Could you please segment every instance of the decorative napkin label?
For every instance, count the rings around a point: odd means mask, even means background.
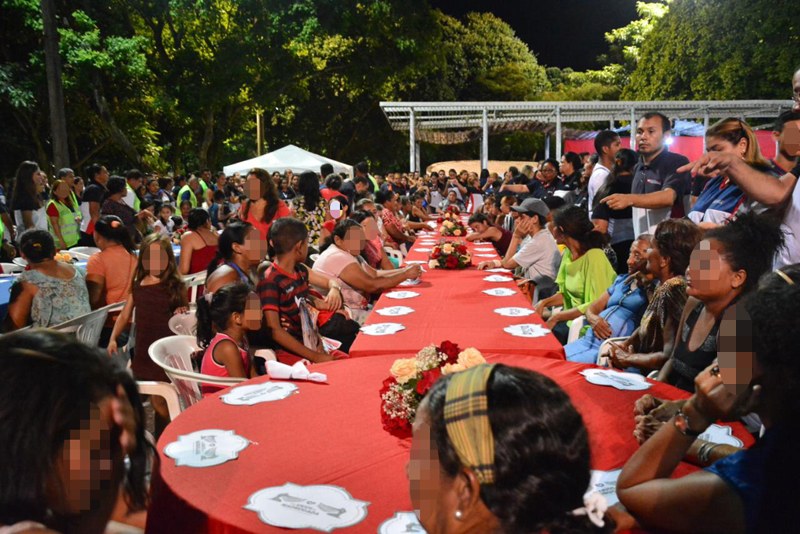
[[[498,314],[503,316],[514,317],[522,317],[531,315],[535,313],[534,311],[529,309],[517,307],[507,307],[503,308],[498,308],[493,311]]]
[[[739,439],[732,435],[732,431],[731,427],[712,424],[697,438],[707,441],[720,444],[729,445],[740,448],[743,447],[743,442]]]
[[[402,286],[413,286],[418,284],[422,281],[418,278],[416,279],[411,279],[407,280],[397,285]]]
[[[486,272],[497,273],[509,273],[512,271],[511,270],[503,268],[494,268],[490,269],[487,269]]]
[[[163,449],[165,454],[176,461],[176,466],[203,467],[209,467],[219,465],[228,461],[238,458],[238,454],[250,444],[249,440],[238,435],[232,430],[208,429],[179,436],[177,441],[169,444]]]
[[[379,314],[383,316],[400,316],[407,315],[414,312],[415,310],[409,307],[403,306],[395,306],[374,310]]]
[[[415,533],[424,534],[425,531],[420,524],[415,513],[411,512],[396,512],[393,516],[382,523],[378,529],[378,534],[402,534]]]
[[[636,391],[649,389],[652,385],[646,381],[645,377],[635,373],[623,372],[607,369],[587,369],[580,372],[586,379],[590,383],[603,386],[610,386],[620,390],[632,390]]]
[[[386,335],[391,335],[396,333],[405,329],[404,325],[396,323],[378,323],[361,327],[361,332],[367,335],[379,336]]]
[[[291,483],[287,483],[282,486],[262,489],[251,495],[244,508],[257,513],[260,520],[265,523],[276,527],[292,529],[312,529],[324,532],[331,532],[336,529],[349,527],[357,524],[366,519],[368,502],[355,499],[343,488],[330,485],[320,485],[302,486]]]
[[[478,252],[496,252],[495,249],[491,248],[476,248],[475,250]]]
[[[417,252],[430,252],[433,250],[430,248],[415,248],[414,251]]]
[[[220,396],[223,402],[230,405],[253,405],[264,402],[270,402],[285,399],[299,388],[294,384],[283,382],[268,382],[259,384],[240,386],[230,389],[229,392]]]
[[[505,282],[514,281],[513,277],[504,276],[500,275],[491,275],[484,278],[483,279],[484,281],[493,282]]]
[[[592,470],[591,473],[589,488],[584,497],[586,497],[594,493],[598,493],[605,498],[609,507],[619,502],[616,491],[617,481],[620,475],[622,469],[617,469],[609,471]]]
[[[498,256],[495,254],[489,254],[482,253],[478,254],[475,254],[475,257],[488,258],[495,258]]]
[[[411,291],[394,291],[386,294],[387,298],[398,299],[409,299],[420,295],[418,293]]]
[[[407,260],[406,259],[405,264],[420,264],[420,265],[424,264],[428,264],[428,261],[420,260]]]
[[[532,338],[543,337],[550,333],[550,330],[539,324],[521,324],[519,325],[513,325],[503,328],[504,331],[514,336],[519,337]]]
[[[496,288],[492,289],[483,290],[483,293],[493,296],[511,296],[516,294],[516,291],[508,288]]]

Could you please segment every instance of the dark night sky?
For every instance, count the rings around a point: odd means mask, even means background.
[[[608,49],[604,37],[605,32],[625,25],[637,17],[635,8],[636,0],[430,0],[431,5],[452,16],[461,17],[469,12],[491,12],[508,23],[536,55],[540,63],[547,66],[568,67],[578,70],[599,67],[595,58]]]

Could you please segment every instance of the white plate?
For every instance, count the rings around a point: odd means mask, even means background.
[[[207,429],[179,436],[178,440],[167,445],[164,449],[165,454],[176,461],[176,466],[207,467],[215,466],[237,458],[239,453],[250,445],[250,441],[236,434],[233,430]]]
[[[494,309],[494,312],[502,316],[515,317],[523,317],[531,315],[535,313],[535,311],[526,308],[516,307],[506,307],[502,308]]]
[[[533,338],[544,337],[551,331],[540,324],[521,324],[519,325],[513,325],[503,328],[504,331],[516,337]]]
[[[496,252],[495,249],[491,248],[476,248],[475,251],[478,252]]]
[[[517,294],[517,292],[511,289],[507,288],[496,288],[492,289],[483,290],[483,293],[493,296],[501,296],[499,297],[507,296],[511,296]]]
[[[234,387],[225,394],[220,397],[223,402],[230,405],[253,405],[264,402],[270,402],[284,399],[288,397],[298,389],[296,385],[288,382],[268,382],[259,384]]]
[[[428,261],[416,260],[405,260],[404,264],[417,264],[424,265],[428,264]]]
[[[495,254],[475,254],[475,257],[490,258],[495,258],[498,256]]]
[[[432,249],[430,248],[415,248],[414,251],[419,252],[432,252]]]
[[[512,272],[511,270],[503,268],[495,268],[491,269],[487,269],[486,272],[497,273],[508,273]]]
[[[375,310],[379,315],[386,316],[400,316],[407,315],[416,311],[412,308],[404,306],[393,306],[376,310]]]
[[[417,279],[413,279],[407,280],[397,285],[400,286],[413,286],[418,284],[422,281],[418,277]]]
[[[386,294],[387,298],[396,299],[407,299],[414,298],[420,294],[412,291],[394,291]]]
[[[648,389],[653,386],[646,381],[645,377],[636,373],[622,372],[609,369],[593,369],[584,370],[580,372],[586,379],[590,383],[597,385],[614,387],[619,390],[628,390],[639,391]]]
[[[732,435],[732,427],[712,424],[697,438],[710,442],[729,445],[740,448],[743,447],[743,442],[739,439]]]
[[[365,326],[360,329],[361,333],[368,335],[379,336],[392,335],[405,329],[404,325],[397,323],[377,323]]]
[[[509,282],[514,280],[513,277],[504,276],[500,275],[491,275],[486,277],[482,280],[496,283],[501,282]]]

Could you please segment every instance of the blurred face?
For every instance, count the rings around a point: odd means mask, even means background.
[[[733,154],[738,157],[743,158],[748,148],[746,139],[742,139],[735,145],[724,139],[717,137],[707,137],[707,152],[720,152]]]
[[[335,238],[336,243],[339,248],[349,253],[353,256],[358,256],[364,248],[366,238],[363,229],[357,226],[354,226],[349,229],[345,235],[344,239]]]
[[[258,330],[261,328],[262,320],[262,312],[259,298],[255,293],[251,293],[248,298],[243,316],[243,326],[248,330]]]
[[[552,182],[556,178],[557,174],[557,170],[552,163],[548,162],[549,163],[545,163],[538,175],[537,175],[544,184],[548,184]]]
[[[731,267],[722,254],[724,251],[719,242],[713,239],[704,239],[693,250],[686,276],[688,285],[687,294],[703,301],[724,297],[734,291],[740,289],[746,277],[740,272],[736,273],[732,271]]]
[[[645,155],[654,154],[663,148],[665,133],[663,130],[662,122],[657,116],[649,119],[641,118],[637,127],[636,136],[637,146],[639,153]]]
[[[70,187],[66,182],[62,182],[53,192],[58,199],[62,200],[66,200],[70,195]]]
[[[560,168],[561,174],[565,176],[569,176],[573,174],[575,170],[574,166],[563,156],[562,156]]]
[[[336,220],[337,221],[344,218],[347,212],[348,207],[338,200],[334,199],[329,202],[329,214],[332,220]]]
[[[719,333],[719,342],[717,358],[721,378],[728,393],[738,396],[746,392],[754,375],[755,361],[753,350],[752,327],[749,314],[743,305],[737,303],[727,309],[720,324]]]
[[[372,218],[365,218],[361,223],[364,233],[366,240],[371,241],[378,237],[378,229],[376,221]]]
[[[250,200],[256,200],[261,199],[264,194],[265,190],[264,184],[261,181],[255,174],[250,174],[247,178],[245,184],[245,192]]]
[[[647,254],[649,246],[649,241],[645,240],[636,240],[631,246],[629,257],[627,261],[628,271],[630,275],[644,270],[647,264]]]
[[[406,467],[406,471],[409,482],[410,495],[414,511],[425,531],[431,534],[444,531],[440,518],[445,515],[446,509],[444,495],[448,490],[451,484],[447,477],[441,472],[435,440],[431,431],[429,414],[425,404],[421,404],[413,425],[413,439],[410,452],[410,459]]]
[[[150,275],[159,278],[161,277],[168,267],[169,260],[166,252],[159,243],[153,243],[147,248],[147,253],[143,260],[144,267]]]
[[[793,90],[793,98],[794,102],[793,111],[797,112],[800,111],[800,70],[795,72],[792,80]]]
[[[234,251],[237,252],[246,258],[251,265],[256,265],[262,261],[263,261],[267,253],[267,244],[260,239],[260,233],[256,228],[252,228],[246,236],[242,245],[236,244],[233,245]]]
[[[791,159],[800,155],[800,120],[796,121],[791,121],[786,123],[781,133],[778,137],[779,149],[782,155],[787,159]]]

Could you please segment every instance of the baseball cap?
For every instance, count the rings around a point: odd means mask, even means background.
[[[551,211],[541,199],[530,198],[523,201],[520,205],[511,207],[511,209],[519,213],[530,215],[536,214],[546,218]]]

